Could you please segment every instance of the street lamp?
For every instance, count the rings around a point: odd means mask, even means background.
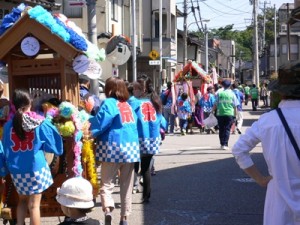
[[[207,23],[211,20],[207,19],[203,19],[201,20],[192,22],[187,26],[186,31],[187,31],[189,27],[193,24],[200,22],[204,22],[205,24],[204,35],[205,33],[205,71],[208,72],[208,63],[209,65],[208,58],[208,34]],[[187,57],[187,40],[186,42],[185,40],[184,46],[185,57]],[[187,32],[184,32],[185,35],[187,35]],[[184,39],[186,40],[186,38]]]

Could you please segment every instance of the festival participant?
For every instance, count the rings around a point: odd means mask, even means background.
[[[133,175],[134,163],[140,161],[140,155],[138,134],[137,127],[137,118],[132,108],[128,103],[129,95],[125,82],[121,78],[115,77],[111,77],[106,80],[105,91],[106,98],[103,102],[97,115],[90,119],[91,125],[91,133],[96,139],[97,144],[96,151],[96,159],[101,162],[101,181],[100,194],[103,212],[105,213],[105,225],[111,225],[112,219],[112,212],[115,208],[115,204],[112,195],[114,187],[114,179],[120,170],[120,192],[121,202],[120,225],[128,225],[127,219],[131,212],[132,198]]]
[[[9,172],[17,192],[19,196],[17,210],[17,225],[24,225],[26,215],[28,209],[30,216],[30,225],[40,225],[40,205],[42,194],[53,182],[51,172],[44,155],[44,151],[58,155],[63,154],[63,145],[62,138],[54,125],[50,121],[45,119],[34,112],[30,111],[32,99],[27,91],[22,89],[16,89],[13,94],[12,102],[15,107],[16,112],[12,119],[7,122],[4,126],[3,135],[3,157],[0,162],[6,162],[7,171],[0,170],[2,178]]]
[[[280,94],[282,99],[276,109],[263,114],[239,139],[232,148],[232,152],[239,166],[259,185],[267,188],[265,200],[263,225],[296,225],[300,224],[300,207],[299,203],[300,195],[300,154],[299,150],[300,140],[300,83],[299,62],[288,65],[283,65],[279,70],[278,80],[271,82],[268,87],[273,91]],[[253,161],[251,152],[258,144],[262,147],[263,155],[266,162],[268,174],[263,174]]]
[[[139,107],[135,110],[138,117],[138,131],[141,155],[141,175],[143,179],[143,198],[142,203],[148,203],[151,195],[151,162],[155,154],[159,153],[159,148],[161,141],[161,137],[160,130],[161,126],[165,131],[167,128],[166,121],[162,114],[162,106],[159,97],[156,93],[153,87],[152,81],[147,75],[143,74],[136,79],[140,86],[134,86],[134,91],[135,95],[140,101]]]
[[[101,103],[101,101],[97,95],[92,94],[89,92],[90,84],[90,79],[87,75],[81,74],[79,76],[80,100],[80,107],[84,109],[89,113],[94,116],[98,111],[100,107]]]
[[[252,109],[253,111],[257,111],[258,103],[259,91],[255,84],[253,84],[251,90],[250,88],[250,93],[252,105]]]
[[[127,85],[127,89],[129,93],[130,96],[128,102],[135,111],[139,106],[139,101],[138,97],[140,96],[140,92],[143,92],[139,83],[135,81],[135,82],[125,84]],[[140,162],[135,162],[134,169],[134,177],[133,188],[132,193],[134,194],[139,192],[139,188],[138,190],[139,184],[139,176]]]
[[[198,102],[198,103],[201,107],[203,110],[203,119],[207,119],[205,118],[209,117],[210,113],[212,113],[214,104],[215,102],[215,95],[213,94],[214,88],[211,86],[210,85],[207,89],[207,93],[206,93],[202,96]],[[212,128],[208,128],[206,127],[205,131],[206,129],[207,134],[210,134],[210,132],[215,133],[215,130]]]
[[[269,100],[268,102],[269,94],[268,88],[267,85],[268,87],[267,83],[263,83],[262,87],[260,92],[261,100],[263,100],[263,105],[264,107],[268,107],[269,105]]]
[[[57,189],[57,193],[56,200],[61,206],[62,211],[66,217],[64,221],[57,225],[100,225],[100,221],[91,218],[86,214],[91,212],[94,206],[93,195],[93,187],[89,181],[81,177],[73,177],[75,178],[70,178],[65,181],[60,188]]]
[[[218,92],[213,110],[218,112],[217,113],[217,117],[219,129],[219,138],[222,150],[227,150],[228,148],[228,143],[230,135],[230,131],[232,124],[233,123],[237,113],[237,106],[239,103],[234,93],[230,88],[231,84],[231,80],[224,79],[221,84],[224,89],[223,91]]]
[[[179,120],[180,126],[181,135],[185,135],[186,134],[186,130],[188,125],[188,118],[191,117],[192,113],[192,111],[190,103],[188,99],[188,94],[184,92],[180,96],[177,101],[178,107],[178,112],[177,112]]]
[[[174,108],[173,100],[172,93],[173,95],[172,91],[175,89],[171,86],[173,85],[171,81],[167,82],[167,88],[161,95],[161,99],[163,106],[163,115],[167,122],[167,127],[166,134],[167,132],[170,136],[174,135],[174,131],[175,117],[176,108]]]
[[[248,84],[245,84],[244,90],[245,92],[245,98],[244,96],[245,100],[245,105],[247,105],[249,100],[250,92],[250,86],[249,88]]]
[[[242,92],[240,91],[235,83],[233,83],[232,86],[232,90],[234,93],[239,103],[237,107],[237,110],[236,121],[233,123],[231,128],[232,134],[235,134],[235,130],[239,133],[237,134],[241,134],[241,129],[243,122],[243,113],[242,104],[244,100],[244,96]]]
[[[7,98],[3,96],[4,90],[4,85],[2,81],[0,79],[0,139],[2,138],[3,128],[4,124],[7,122],[11,115],[11,108],[12,108],[11,104]]]

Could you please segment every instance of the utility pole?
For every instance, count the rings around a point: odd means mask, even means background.
[[[277,62],[277,24],[276,20],[277,22],[276,8],[276,4],[274,4],[274,68],[275,66],[274,71],[276,75],[277,73],[277,67],[278,69]]]
[[[241,60],[241,57],[243,53],[243,51],[240,51],[239,54],[239,79],[241,83],[243,81],[242,76]]]
[[[163,55],[162,50],[162,23],[163,25],[162,20],[162,0],[159,0],[159,48],[160,62],[159,69],[160,67],[159,72],[159,93],[161,92],[162,84],[162,59]]]
[[[262,51],[265,47],[265,30],[266,16],[266,1],[264,1],[263,16],[263,34],[262,47]]]
[[[208,63],[209,65],[208,56],[208,34],[207,25],[205,22],[205,70],[208,74]]]
[[[132,29],[132,47],[132,65],[133,81],[136,81],[137,77],[136,59],[136,48],[137,44],[136,37],[136,5],[135,0],[132,0],[131,3],[131,7],[132,14],[131,12]]]
[[[187,29],[187,0],[184,0],[184,7],[183,5],[184,15],[183,28],[184,32],[183,39],[184,44],[183,59],[183,66],[185,66],[187,61],[187,32],[188,34]]]
[[[254,61],[253,71],[253,75],[254,83],[255,83],[258,88],[260,83],[259,78],[259,65],[258,48],[258,31],[257,14],[258,4],[258,0],[253,0],[253,8],[254,26],[254,58],[253,63]]]
[[[88,37],[89,41],[97,46],[97,35],[96,16],[96,0],[87,0],[87,7],[88,33]],[[90,92],[98,96],[99,94],[99,87],[98,80],[96,79],[90,79]]]

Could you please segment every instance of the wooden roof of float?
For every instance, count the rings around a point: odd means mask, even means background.
[[[175,82],[187,80],[194,79],[200,79],[204,80],[207,79],[207,75],[208,75],[206,71],[201,68],[196,62],[189,61],[185,67],[175,76],[174,81]]]
[[[52,33],[47,27],[40,23],[30,18],[28,14],[25,14],[10,28],[0,37],[0,60],[6,61],[8,55],[13,55],[21,58],[25,57],[21,50],[20,44],[23,39],[28,36],[33,36],[39,39],[41,47],[39,53],[40,54],[49,54],[54,53],[58,54],[63,57],[66,61],[71,62],[78,54],[82,54],[82,52],[78,50],[71,45],[67,43],[61,38],[55,34]]]

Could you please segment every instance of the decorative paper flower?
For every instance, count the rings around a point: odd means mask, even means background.
[[[76,177],[81,176],[83,171],[81,161],[81,155],[82,143],[83,142],[79,141],[75,143],[74,152],[74,164],[72,169],[75,174]]]
[[[75,126],[73,122],[74,121],[68,121],[64,123],[57,124],[55,125],[59,128],[58,129],[62,136],[66,137],[70,137],[74,134],[75,130]]]
[[[86,163],[87,167],[86,166],[89,175],[90,181],[96,193],[94,194],[98,194],[99,186],[98,178],[96,170],[96,165],[94,153],[93,148],[93,139],[85,140],[84,138],[83,142],[82,151],[82,161]]]
[[[82,123],[84,123],[90,119],[91,115],[86,112],[85,110],[81,110],[77,115],[79,119]]]
[[[27,6],[23,3],[16,8],[13,8],[12,12],[4,16],[2,23],[0,27],[0,36],[9,28],[14,25],[15,22],[20,18],[21,14],[26,7]]]
[[[57,23],[58,24],[68,32],[70,36],[70,40],[69,41],[71,45],[72,45],[77,49],[82,51],[86,51],[87,49],[87,44],[85,39],[74,31],[74,30],[66,26],[60,19],[56,18],[55,19]]]
[[[105,60],[106,56],[105,51],[103,48],[99,49],[96,45],[91,43],[91,42],[87,40],[88,48],[86,52],[85,53],[88,57],[89,58],[96,60],[97,62],[101,62]]]
[[[41,6],[38,5],[28,11],[28,13],[30,16],[30,18],[35,19],[35,20],[49,28],[51,31],[53,33],[61,37],[65,42],[69,43],[70,41],[70,35],[62,26],[58,24],[51,14]]]
[[[75,112],[76,108],[72,103],[68,102],[62,102],[59,106],[60,115],[65,118],[69,118],[67,119],[71,118],[71,115]]]
[[[53,118],[58,116],[59,115],[59,111],[58,108],[50,103],[46,102],[47,103],[43,103],[42,106],[44,113],[46,116],[46,118],[53,119]]]

